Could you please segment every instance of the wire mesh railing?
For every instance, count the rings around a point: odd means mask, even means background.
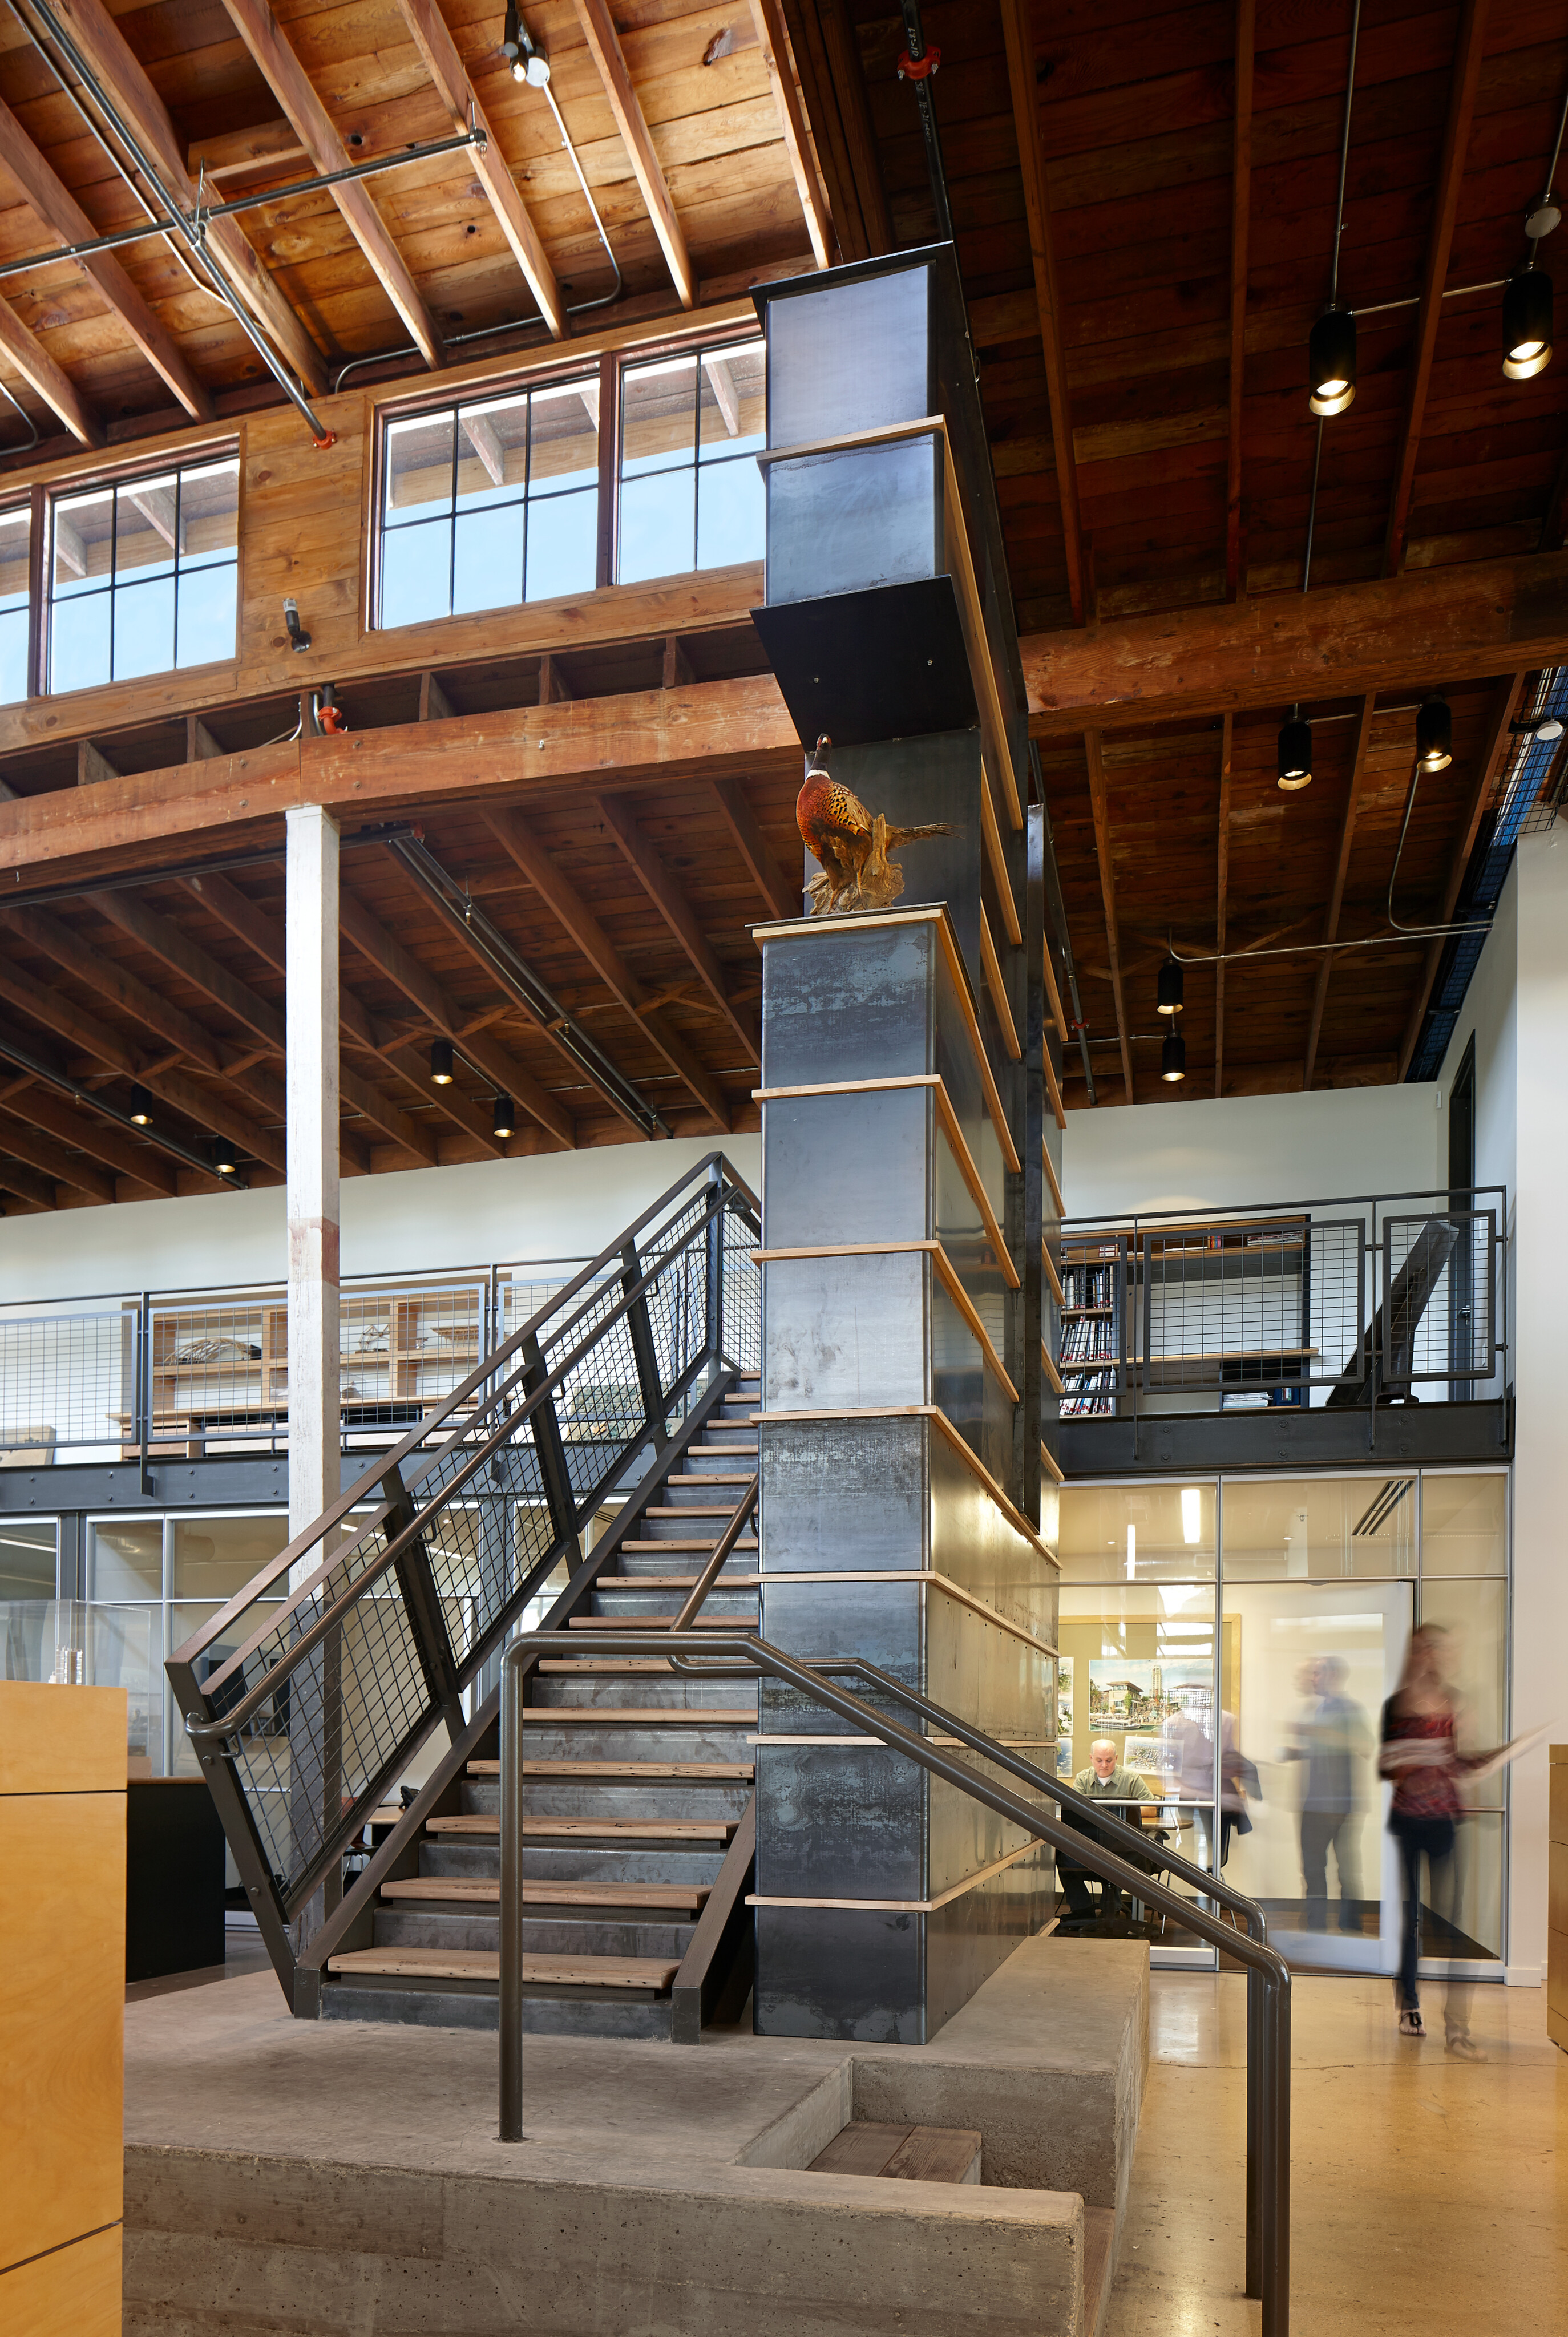
[[[723,1363],[750,1373],[760,1368],[760,1322],[749,1294],[760,1225],[755,1198],[715,1154],[488,1352],[441,1402],[169,1660],[169,1676],[225,1823],[231,1848],[280,1972],[292,1958],[285,1931],[441,1719],[456,1733],[464,1724],[463,1697],[612,1488],[633,1483],[700,1388]],[[733,1266],[738,1288],[727,1306],[726,1276]]]
[[[1361,1403],[1408,1395],[1416,1382],[1447,1381],[1456,1399],[1505,1379],[1505,1191],[1489,1188],[1291,1203],[1262,1209],[1174,1212],[1063,1223],[1059,1241],[1063,1296],[1056,1322],[1062,1417],[1134,1412],[1149,1398],[1169,1410],[1186,1397],[1202,1408]]]

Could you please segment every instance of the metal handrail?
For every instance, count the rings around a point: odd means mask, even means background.
[[[694,1623],[722,1569],[739,1540],[742,1528],[756,1508],[760,1496],[760,1473],[754,1475],[714,1550],[697,1578],[684,1603],[667,1628],[673,1632],[684,1631]]]
[[[728,1639],[700,1633],[642,1630],[604,1634],[595,1652],[610,1657],[700,1657],[708,1660],[683,1668],[711,1677],[776,1677],[1098,1875],[1171,1915],[1259,1975],[1262,1987],[1261,2059],[1249,2056],[1248,2095],[1257,2094],[1259,2169],[1256,2292],[1262,2300],[1261,2337],[1289,2337],[1289,2154],[1291,1974],[1282,1957],[1261,1939],[1221,1922],[1103,1847],[1004,1788],[988,1784],[928,1740],[887,1717],[865,1699],[832,1684],[832,1671],[860,1668],[853,1657],[808,1664],[759,1638],[739,1634]],[[517,1892],[522,1868],[521,1726],[518,1716],[522,1673],[544,1655],[577,1652],[570,1632],[535,1632],[519,1636],[508,1648],[502,1663],[502,1941],[500,1990],[500,2139],[523,2140],[522,1933]],[[986,1759],[998,1759],[1004,1749],[939,1706],[928,1706],[929,1714],[959,1738],[976,1737]],[[1048,1796],[1061,1802],[1060,1781],[1051,1780]],[[1199,1870],[1205,1896],[1218,1895]]]

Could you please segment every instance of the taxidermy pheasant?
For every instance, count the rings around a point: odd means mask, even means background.
[[[905,881],[902,867],[887,857],[890,852],[912,842],[953,834],[952,825],[941,822],[890,827],[882,813],[872,815],[849,788],[833,777],[826,764],[832,739],[823,733],[808,762],[796,808],[799,832],[823,871],[808,884],[813,914],[843,914],[887,907],[902,895]]]

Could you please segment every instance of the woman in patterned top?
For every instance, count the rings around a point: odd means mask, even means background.
[[[1395,1785],[1388,1824],[1400,1847],[1405,1886],[1402,1955],[1395,1990],[1400,2036],[1425,2038],[1416,1980],[1420,1939],[1422,1857],[1427,1862],[1429,1902],[1454,1932],[1458,1929],[1461,1885],[1456,1825],[1465,1810],[1460,1786],[1465,1775],[1489,1756],[1460,1754],[1457,1739],[1458,1703],[1448,1683],[1448,1633],[1439,1625],[1424,1623],[1412,1635],[1399,1684],[1383,1708],[1379,1774]],[[1464,2059],[1486,2058],[1469,2036],[1469,1985],[1450,1974],[1446,1994],[1445,2020],[1447,2049]]]

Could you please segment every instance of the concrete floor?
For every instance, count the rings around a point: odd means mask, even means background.
[[[1298,1978],[1293,1987],[1293,2337],[1479,2337],[1568,2329],[1568,2058],[1545,2039],[1545,1990],[1476,1988],[1472,2003],[1473,2034],[1491,2057],[1486,2066],[1461,2064],[1444,2051],[1439,1990],[1428,1989],[1427,2019],[1438,2031],[1422,2045],[1398,2040],[1387,1980]],[[1250,2337],[1259,2327],[1259,2306],[1242,2298],[1245,1984],[1240,1977],[1160,1972],[1152,1976],[1150,2072],[1120,2258],[1104,2337]]]

